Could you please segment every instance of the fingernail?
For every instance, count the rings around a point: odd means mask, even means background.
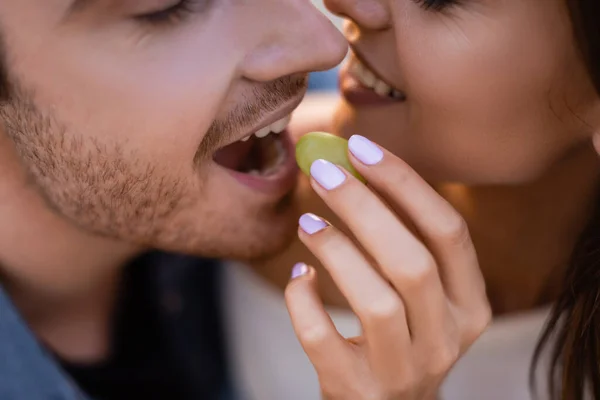
[[[328,225],[324,220],[313,214],[308,213],[302,215],[299,220],[299,224],[303,231],[310,235],[314,234],[326,228]]]
[[[349,139],[348,146],[353,155],[363,163],[367,165],[374,165],[378,163],[383,159],[384,155],[383,151],[376,145],[372,141],[362,136],[358,135],[354,135]]]
[[[302,276],[306,275],[309,271],[309,270],[308,266],[304,263],[298,263],[293,266],[291,275],[291,279],[295,279]]]
[[[310,169],[311,176],[323,187],[328,190],[334,189],[342,184],[345,180],[346,176],[342,170],[335,165],[325,160],[320,159],[313,162]]]

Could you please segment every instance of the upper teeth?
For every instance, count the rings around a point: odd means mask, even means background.
[[[357,59],[352,59],[350,68],[352,73],[360,83],[374,91],[381,96],[385,97],[402,98],[403,94],[386,83],[376,77],[374,73]]]
[[[272,132],[277,134],[282,132],[286,128],[289,123],[291,119],[291,114],[271,124],[260,129],[253,134],[259,138],[264,138]],[[247,141],[252,135],[249,135],[241,139],[243,141]]]

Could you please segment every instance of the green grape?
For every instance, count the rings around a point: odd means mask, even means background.
[[[364,178],[358,173],[352,165],[348,157],[348,141],[335,135],[323,132],[312,132],[303,136],[296,145],[296,160],[299,167],[306,175],[310,176],[310,168],[313,162],[319,159],[323,159],[342,167],[362,182],[366,182]]]

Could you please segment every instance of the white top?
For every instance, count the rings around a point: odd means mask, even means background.
[[[320,398],[318,382],[313,368],[298,342],[291,325],[282,293],[244,266],[232,263],[225,266],[225,278],[223,282],[225,325],[235,384],[239,389],[242,400],[316,400]],[[442,388],[440,399],[445,400],[533,400],[529,388],[529,371],[532,355],[549,310],[543,309],[517,315],[498,318],[457,364],[448,377]],[[330,314],[340,333],[347,338],[360,334],[360,326],[356,317],[350,312],[333,310]],[[542,379],[539,384],[546,385]]]

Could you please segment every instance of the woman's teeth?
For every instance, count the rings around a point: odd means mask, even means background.
[[[354,77],[363,85],[373,90],[374,92],[383,97],[391,97],[395,99],[401,99],[405,96],[402,93],[376,77],[374,73],[357,59],[353,59],[350,66],[350,70]]]
[[[271,133],[278,134],[285,130],[291,119],[291,115],[289,115],[267,126],[260,129],[253,134],[258,138],[263,138],[267,136]],[[253,135],[251,134],[241,139],[241,141],[247,141]]]

